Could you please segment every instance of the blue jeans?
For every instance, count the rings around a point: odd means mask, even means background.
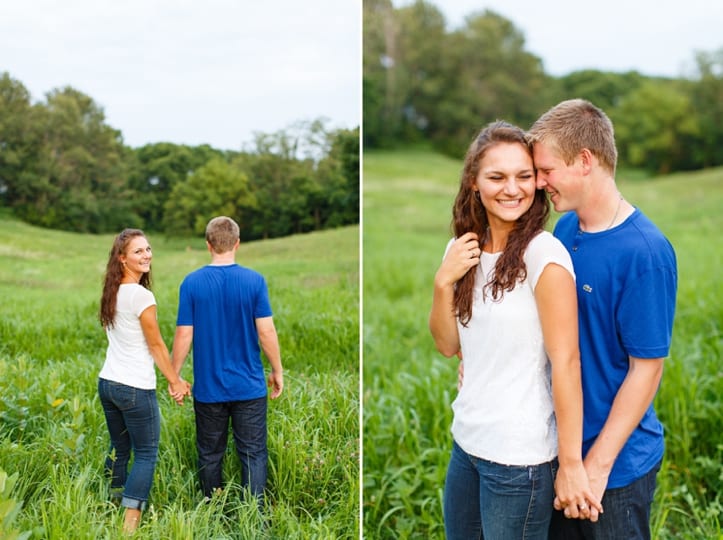
[[[546,540],[553,507],[553,481],[556,470],[556,461],[530,466],[507,466],[474,457],[465,452],[454,442],[445,484],[444,497],[444,519],[447,540],[529,540],[533,539]]]
[[[656,476],[660,466],[659,462],[654,468],[641,478],[626,486],[606,490],[601,501],[604,512],[595,524],[587,520],[566,519],[562,511],[554,511],[550,529],[550,540],[649,540],[651,536],[649,523],[650,519],[650,512],[656,484]]]
[[[99,397],[103,408],[110,437],[110,449],[105,461],[105,470],[111,481],[111,493],[122,491],[121,505],[128,508],[145,510],[152,484],[157,458],[160,433],[160,416],[155,389],[151,390],[140,389],[104,379],[99,379],[98,386]],[[128,466],[132,450],[135,459],[128,475]]]
[[[224,455],[227,447],[228,427],[230,418],[236,450],[241,462],[242,470],[242,485],[247,488],[262,501],[267,478],[267,397],[249,400],[213,403],[204,403],[194,399],[199,476],[202,490],[205,496],[210,497],[215,489],[223,487],[222,468]]]

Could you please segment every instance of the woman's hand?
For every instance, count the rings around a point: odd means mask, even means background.
[[[565,517],[576,519],[589,519],[594,522],[598,520],[598,516],[603,510],[600,501],[591,488],[587,472],[581,460],[573,464],[559,467],[555,481],[555,492],[554,507],[558,510],[564,510]]]
[[[178,405],[183,405],[184,397],[191,396],[191,384],[179,377],[178,381],[174,383],[169,383],[168,388],[169,395],[175,400]]]
[[[472,232],[467,232],[455,240],[447,252],[435,277],[435,284],[438,286],[452,286],[468,272],[472,268],[478,265],[482,251],[480,247],[477,234]]]

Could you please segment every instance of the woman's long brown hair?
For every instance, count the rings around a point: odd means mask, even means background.
[[[489,223],[485,209],[473,188],[479,172],[481,160],[489,149],[500,143],[519,143],[532,156],[532,150],[523,130],[504,121],[496,121],[483,128],[470,146],[465,157],[459,191],[454,202],[452,226],[454,236],[459,237],[468,232],[475,232],[483,244]],[[535,193],[533,204],[517,221],[509,236],[503,252],[496,263],[494,278],[484,286],[485,296],[490,293],[493,300],[500,300],[506,291],[512,291],[518,282],[526,278],[527,272],[523,257],[528,244],[544,227],[549,216],[549,204],[544,190],[537,189]],[[476,271],[473,267],[456,284],[454,296],[454,307],[461,323],[466,326],[471,318]]]
[[[143,231],[136,229],[125,229],[116,237],[110,250],[104,280],[104,284],[100,304],[99,317],[101,325],[105,328],[113,327],[116,311],[117,294],[123,277],[123,266],[120,260],[120,256],[124,254],[130,241],[134,238],[140,236],[145,237]],[[150,271],[141,275],[139,284],[148,289],[151,289],[151,273]]]

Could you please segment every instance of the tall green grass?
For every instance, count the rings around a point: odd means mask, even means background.
[[[363,530],[366,538],[443,538],[442,489],[450,448],[451,403],[456,393],[456,361],[444,359],[436,351],[427,326],[433,278],[449,238],[452,202],[457,190],[461,163],[422,150],[391,152],[371,152],[364,155],[363,302],[363,427]],[[656,539],[720,539],[723,510],[723,372],[721,368],[721,332],[723,324],[723,280],[720,275],[723,252],[721,209],[723,205],[723,168],[644,180],[620,174],[617,182],[624,195],[657,223],[675,246],[679,268],[679,289],[673,344],[655,406],[666,429],[666,450],[651,520]]]
[[[236,261],[266,275],[285,368],[285,391],[279,399],[270,402],[268,422],[270,462],[267,524],[241,495],[240,466],[230,439],[224,467],[228,487],[221,497],[203,505],[196,473],[195,430],[191,403],[178,408],[167,395],[164,377],[158,376],[162,426],[159,459],[148,511],[143,515],[139,537],[184,539],[313,538],[359,538],[359,227],[348,228],[241,245]],[[0,470],[16,481],[0,487],[0,508],[13,513],[0,527],[0,538],[25,535],[35,539],[116,539],[122,523],[122,512],[109,502],[102,467],[109,440],[97,393],[97,375],[104,360],[106,338],[97,320],[101,281],[113,235],[83,235],[34,228],[0,213]],[[161,331],[170,349],[174,330],[179,284],[187,273],[211,260],[202,239],[172,240],[149,234],[154,253],[153,274]],[[192,381],[191,360],[182,375]]]

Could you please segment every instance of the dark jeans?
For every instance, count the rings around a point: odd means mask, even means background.
[[[660,466],[659,462],[650,472],[627,486],[606,490],[601,501],[604,512],[595,524],[587,520],[566,519],[562,511],[554,511],[550,529],[550,540],[649,540],[651,536],[649,523],[650,519],[650,511],[656,484],[656,476]]]
[[[145,510],[153,480],[158,451],[160,431],[160,416],[155,390],[144,390],[99,378],[98,387],[99,396],[103,408],[110,437],[110,449],[105,461],[105,470],[111,481],[111,492],[122,492],[121,506],[130,508]],[[128,475],[128,466],[132,450],[135,459]]]
[[[447,540],[474,540],[478,539],[493,540],[546,540],[553,506],[553,480],[556,468],[556,461],[530,466],[507,466],[474,457],[466,453],[454,442],[446,478],[444,494],[444,519]]]
[[[227,448],[228,426],[230,418],[236,450],[241,462],[242,470],[242,485],[247,488],[262,501],[267,478],[267,397],[250,400],[214,403],[204,403],[194,399],[199,474],[202,490],[205,496],[210,497],[215,489],[223,487],[222,468],[224,454]]]

